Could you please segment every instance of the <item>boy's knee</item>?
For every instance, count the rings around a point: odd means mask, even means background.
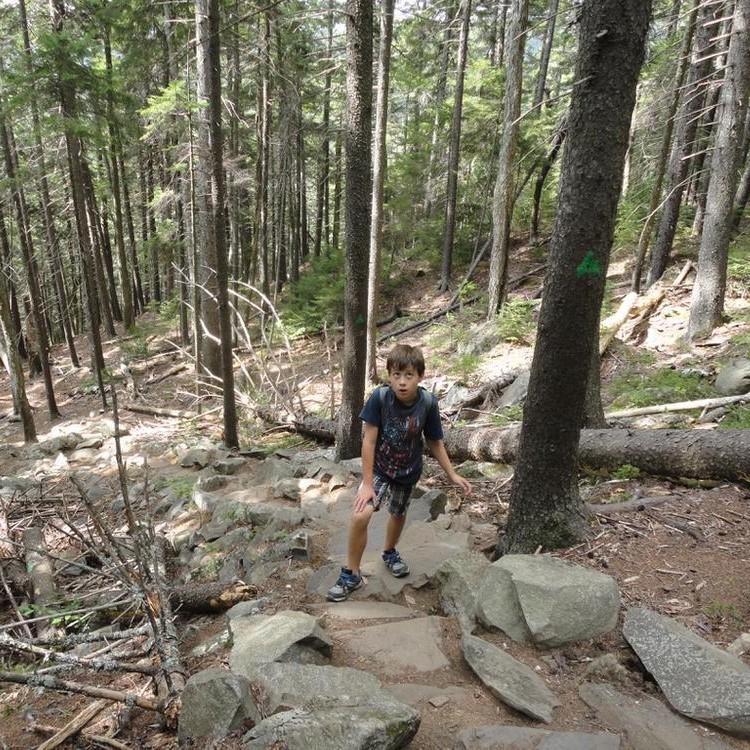
[[[368,506],[361,511],[353,512],[351,518],[351,524],[356,527],[362,528],[368,525],[374,511],[374,509],[370,506]]]

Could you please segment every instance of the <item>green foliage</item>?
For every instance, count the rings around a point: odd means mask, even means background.
[[[143,359],[149,357],[148,334],[144,328],[134,323],[128,330],[129,338],[122,341],[120,345],[121,350],[126,356],[127,360]]]
[[[168,477],[160,476],[154,483],[154,487],[156,491],[168,490],[176,497],[182,499],[188,499],[192,497],[193,490],[195,483],[194,478],[190,475],[184,476],[180,475]]]
[[[716,620],[726,621],[729,620],[738,625],[743,624],[743,620],[735,603],[719,600],[714,600],[705,604],[703,608],[704,613],[709,617]]]
[[[343,272],[343,258],[341,252],[337,251],[314,259],[309,269],[301,275],[299,281],[289,285],[288,295],[280,310],[280,315],[285,329],[290,338],[310,333],[319,332],[325,324],[338,325],[343,322],[343,303],[345,279]]]
[[[516,343],[532,343],[536,326],[534,315],[537,303],[533,301],[520,298],[507,300],[496,317],[497,329],[503,340]]]
[[[612,399],[610,406],[614,408],[640,407],[663,403],[703,398],[710,395],[710,388],[704,379],[697,373],[684,373],[680,371],[664,368],[641,373],[626,372],[615,376],[609,384],[607,389]]]
[[[726,414],[719,424],[720,428],[750,429],[750,406],[737,404],[729,407]]]
[[[612,472],[611,476],[615,479],[626,480],[638,478],[641,473],[638,467],[628,464],[623,464]]]
[[[521,421],[523,417],[523,404],[513,404],[505,407],[491,415],[490,420],[492,424],[500,427],[504,427]]]
[[[727,272],[729,282],[743,293],[750,287],[750,232],[746,231],[737,236],[730,247]]]
[[[161,302],[159,310],[159,316],[162,321],[168,323],[174,323],[177,319],[179,315],[181,301],[179,297],[176,293]]]
[[[475,373],[481,363],[481,359],[478,355],[466,353],[457,356],[451,364],[451,369],[455,371],[463,381],[467,381]]]

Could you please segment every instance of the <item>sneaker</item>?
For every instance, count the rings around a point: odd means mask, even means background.
[[[382,557],[385,564],[394,576],[398,578],[408,575],[410,571],[408,566],[401,558],[397,550],[393,549],[393,550],[383,552]]]
[[[363,583],[362,577],[343,567],[339,576],[335,584],[328,590],[327,597],[329,601],[337,602],[346,600],[350,593],[361,587]]]

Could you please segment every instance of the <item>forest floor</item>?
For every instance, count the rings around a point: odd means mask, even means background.
[[[619,475],[581,475],[581,493],[590,502],[618,501],[634,497],[668,494],[674,498],[658,508],[591,519],[591,538],[574,548],[556,552],[558,556],[605,572],[617,579],[624,606],[644,605],[678,619],[706,639],[724,648],[750,626],[750,488],[745,485],[642,476],[625,468]],[[715,395],[710,386],[717,368],[731,356],[747,353],[750,342],[750,297],[744,288],[730,282],[727,302],[728,321],[707,340],[691,346],[681,339],[687,320],[692,276],[680,287],[668,287],[660,306],[635,330],[624,329],[603,358],[602,377],[605,409]],[[526,318],[520,317],[506,338],[482,354],[460,353],[483,319],[484,309],[470,305],[384,345],[384,351],[401,340],[424,347],[428,376],[475,385],[491,380],[500,370],[530,361],[533,343],[534,299],[542,281],[541,271],[525,280],[512,294],[513,300],[527,300]],[[441,625],[449,668],[429,675],[400,673],[398,683],[428,684],[450,697],[439,709],[418,696],[423,725],[411,748],[446,748],[460,728],[492,723],[531,724],[490,697],[461,659],[455,622],[444,620]],[[200,417],[184,420],[120,411],[121,426],[130,432],[123,449],[135,475],[142,477],[143,456],[147,458],[150,481],[178,485],[195,481],[195,471],[178,466],[181,454],[201,441],[220,443],[222,428],[217,402],[207,401]],[[537,667],[563,702],[549,728],[591,730],[602,729],[575,691],[593,657],[612,651],[634,660],[618,630],[608,636],[561,650],[550,663],[520,644],[506,643],[510,653]],[[85,436],[107,420],[89,368],[72,369],[63,346],[53,350],[55,384],[62,420],[48,420],[42,380],[31,382],[28,390],[41,440],[73,430]],[[0,690],[0,748],[33,748],[42,740],[29,730],[32,724],[61,726],[90,700],[17,686]],[[336,357],[336,331],[292,341],[291,358],[308,412],[330,417],[329,357]],[[447,490],[453,511],[467,514],[472,522],[503,525],[507,511],[509,467],[490,477],[465,466],[475,491],[464,499],[445,484],[433,461],[427,461],[425,485]],[[328,541],[341,527],[334,524],[317,535],[312,565],[295,562],[263,583],[259,594],[272,596],[275,609],[303,609],[320,613],[322,600],[306,592],[306,577],[328,560]],[[114,374],[125,359],[135,371],[139,359],[167,348],[167,341],[177,341],[176,325],[150,313],[139,320],[137,333],[105,340],[105,360]],[[152,407],[193,410],[196,406],[190,368],[152,386],[145,381],[184,361],[177,352],[152,360],[153,365],[137,376],[142,393],[139,401]],[[445,306],[451,295],[435,293],[432,270],[412,267],[391,301],[408,313],[381,330],[383,334],[429,316]],[[30,477],[47,476],[47,486],[59,487],[67,468],[57,473],[49,459],[30,459],[23,450],[21,425],[0,419],[0,475]],[[300,450],[313,447],[311,442],[245,415],[241,426],[242,444],[260,447],[270,454],[277,448]],[[117,737],[131,748],[176,746],[175,736],[163,733],[153,715],[142,712]],[[108,505],[116,495],[117,474],[109,463],[99,463],[95,449],[70,462],[69,471],[100,476],[109,490],[100,501]],[[184,652],[224,626],[222,615],[181,621]],[[59,510],[40,498],[12,515],[14,536],[34,521],[49,520]],[[720,429],[716,423],[698,423],[696,411],[642,418],[629,424]],[[400,602],[421,615],[440,614],[435,590],[407,590]],[[608,287],[610,313],[628,290],[622,265],[612,264]],[[535,250],[520,249],[509,275],[512,279],[540,265]],[[339,633],[371,622],[343,622],[326,610],[326,624],[336,644]],[[358,657],[334,647],[334,665],[367,668]],[[186,657],[190,672],[223,660],[225,656]],[[0,414],[10,409],[10,391],[4,372],[0,379]],[[0,598],[0,626],[17,618],[5,599]],[[725,416],[743,425],[749,407],[738,407]],[[82,362],[88,361],[88,342],[81,336],[77,341]],[[721,735],[730,747],[750,748],[750,743]],[[638,688],[655,693],[654,684],[641,674]],[[498,425],[520,415],[511,409],[506,417],[489,417]],[[137,681],[119,676],[115,681],[121,689]],[[678,274],[684,258],[667,272],[670,280]],[[96,675],[99,684],[109,684],[109,677]],[[504,637],[488,635],[500,644]],[[252,481],[252,465],[245,481]]]

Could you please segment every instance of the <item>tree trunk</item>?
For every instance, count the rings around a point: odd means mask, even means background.
[[[319,169],[316,194],[316,220],[313,252],[316,258],[320,256],[323,237],[327,246],[329,240],[330,225],[328,201],[329,193],[328,189],[330,166],[330,106],[332,77],[331,70],[331,62],[333,43],[333,6],[328,9],[327,24],[327,39],[326,72],[324,82],[322,128],[322,137]]]
[[[687,335],[692,340],[706,336],[721,322],[726,284],[728,249],[731,237],[733,201],[738,182],[745,116],[750,92],[750,0],[737,0],[727,62],[727,70],[720,97],[719,120],[711,163],[711,175],[706,202],[706,220],[701,238],[696,279],[693,289]]]
[[[513,0],[509,37],[510,49],[506,75],[503,128],[498,163],[498,170],[493,199],[493,235],[490,261],[489,280],[488,320],[492,320],[504,302],[514,196],[513,175],[518,137],[523,69],[523,60],[528,12],[528,0]]]
[[[461,0],[461,15],[462,23],[460,33],[455,87],[448,160],[445,216],[442,249],[442,263],[439,290],[444,292],[449,288],[452,264],[453,246],[455,230],[458,172],[460,153],[461,126],[463,107],[463,96],[471,11],[471,0]]]
[[[453,30],[455,9],[455,0],[451,0],[446,9],[447,20],[440,47],[437,80],[434,97],[434,113],[425,192],[424,215],[429,218],[432,214],[434,203],[434,190],[435,166],[438,155],[438,141],[442,127],[443,118],[442,113],[443,104],[446,94],[448,64],[450,57],[450,50],[454,34]]]
[[[128,240],[130,259],[132,270],[134,312],[143,312],[145,308],[145,299],[138,260],[132,205],[128,179],[126,174],[124,160],[122,154],[122,145],[119,137],[116,142],[117,150],[117,159],[122,180],[123,194],[123,205],[128,233]]]
[[[49,259],[56,299],[66,342],[73,366],[77,369],[80,365],[75,346],[68,308],[68,303],[62,267],[57,234],[52,211],[43,144],[42,143],[37,102],[33,97],[31,101],[32,124],[36,155],[39,165],[38,189],[47,244],[47,255]],[[32,56],[25,0],[19,0],[19,10],[26,62],[29,73],[33,72]]]
[[[505,552],[533,552],[540,546],[550,550],[579,540],[585,532],[582,503],[577,488],[577,455],[586,391],[597,333],[637,81],[643,57],[651,7],[649,0],[603,0],[581,6],[579,48],[574,80],[581,82],[572,95],[556,222],[551,243],[548,268],[520,440],[520,448],[511,492],[509,518],[504,544]]]
[[[239,448],[234,385],[231,314],[229,302],[228,287],[229,281],[224,204],[225,200],[222,123],[220,29],[219,0],[196,0],[196,25],[201,26],[204,20],[197,15],[208,11],[208,48],[205,53],[209,67],[209,90],[210,148],[212,181],[211,190],[211,208],[213,212],[213,226],[216,261],[218,308],[221,342],[221,371],[223,399],[224,444],[230,448]]]
[[[532,108],[535,109],[539,108],[543,102],[546,88],[546,81],[553,41],[559,0],[549,0],[547,11],[547,20],[544,38],[540,55],[540,60]]]
[[[535,183],[533,201],[533,207],[531,227],[531,238],[537,238],[539,234],[539,221],[542,193],[545,181],[563,144],[567,131],[567,115],[564,115],[557,127],[553,136],[551,147],[542,164]]]
[[[334,251],[338,251],[341,220],[342,170],[342,126],[337,129],[334,150],[334,195],[332,225],[332,236],[331,247]]]
[[[631,284],[631,289],[636,292],[640,292],[643,265],[648,251],[652,230],[662,193],[662,183],[670,151],[674,126],[674,121],[687,71],[698,12],[702,0],[693,0],[693,4],[687,19],[674,78],[672,93],[663,130],[660,151],[653,167],[654,179],[647,214],[640,234]]]
[[[6,350],[4,359],[6,359],[14,410],[21,417],[24,433],[24,439],[26,443],[36,441],[37,437],[33,418],[33,414],[26,395],[24,375],[16,342],[20,332],[14,325],[12,317],[8,290],[8,286],[5,281],[8,273],[3,260],[2,272],[0,276],[0,343],[3,342]],[[7,236],[4,224],[4,217],[0,213],[0,240],[3,244],[2,253],[3,259],[10,256],[10,250],[7,246]]]
[[[90,328],[92,360],[100,391],[103,407],[108,408],[103,379],[104,362],[99,327],[99,315],[96,303],[96,286],[93,276],[92,259],[89,230],[86,213],[86,201],[83,183],[82,168],[83,155],[81,142],[70,126],[66,124],[65,133],[66,145],[74,210],[76,219],[76,227],[82,263],[82,270],[88,305]],[[58,71],[64,71],[68,66],[69,60],[68,42],[63,31],[63,21],[65,13],[64,0],[51,0],[50,11],[53,30],[57,37],[56,60]],[[76,113],[75,91],[70,78],[61,73],[58,84],[62,115],[68,123],[74,120]]]
[[[503,65],[505,44],[506,21],[509,4],[506,0],[496,0],[494,7],[493,30],[491,41],[490,63],[494,66],[500,67]]]
[[[347,44],[346,165],[346,239],[344,319],[344,339],[342,363],[342,398],[337,430],[336,455],[338,459],[353,458],[361,453],[361,427],[358,415],[363,402],[365,377],[365,362],[360,353],[366,350],[367,280],[367,263],[370,234],[371,212],[371,130],[372,108],[372,37],[373,13],[372,0],[346,0]]]
[[[743,482],[750,473],[750,431],[741,429],[701,430],[643,429],[581,429],[578,453],[578,465],[589,469],[613,471],[626,464],[635,466],[645,473],[658,476]],[[509,464],[519,461],[520,428],[467,427],[447,429],[444,440],[446,449],[453,462],[472,461],[487,461]],[[299,433],[324,442],[332,442],[336,426],[334,421],[315,417],[306,417],[290,426]],[[275,414],[260,414],[264,418],[274,422]]]
[[[685,89],[678,127],[675,134],[675,145],[671,154],[667,184],[667,192],[661,212],[652,250],[646,286],[654,284],[664,274],[672,248],[689,169],[694,159],[691,155],[697,151],[695,140],[701,111],[705,102],[705,79],[709,72],[712,61],[711,57],[715,44],[711,41],[713,25],[707,25],[722,12],[723,8],[713,9],[709,6],[702,9],[695,35],[692,60],[687,85]]]
[[[17,170],[17,155],[12,151],[11,141],[12,135],[3,115],[0,115],[0,135],[5,158],[6,173],[11,183],[11,190],[17,214],[19,234],[19,243],[21,247],[24,265],[26,271],[34,329],[38,338],[38,350],[45,387],[48,409],[51,419],[58,419],[60,415],[56,402],[49,360],[49,344],[47,326],[41,306],[42,297],[39,282],[39,273],[36,261],[27,206],[23,189],[18,179]]]
[[[209,0],[195,0],[197,86],[197,132],[195,173],[196,195],[196,229],[198,245],[201,251],[199,282],[201,286],[201,297],[202,321],[205,328],[203,340],[203,366],[209,377],[221,378],[222,368],[220,317],[218,302],[218,292],[216,230],[214,226],[214,209],[212,203],[212,163],[211,114],[206,102],[210,102],[212,66],[209,21]]]
[[[115,117],[113,97],[114,89],[112,66],[112,59],[109,28],[106,24],[103,30],[104,36],[105,57],[107,76],[107,120],[111,158],[111,176],[115,213],[115,239],[120,269],[120,282],[122,291],[123,309],[123,321],[126,331],[134,324],[133,304],[133,296],[130,271],[125,248],[124,228],[120,182],[120,173],[117,155],[117,144],[119,139],[118,126]]]
[[[370,232],[367,311],[366,377],[373,383],[378,383],[376,333],[381,251],[382,245],[383,203],[384,182],[387,163],[386,140],[390,71],[391,44],[392,36],[394,0],[384,0],[381,11],[380,38],[377,91],[373,176],[372,213]]]

